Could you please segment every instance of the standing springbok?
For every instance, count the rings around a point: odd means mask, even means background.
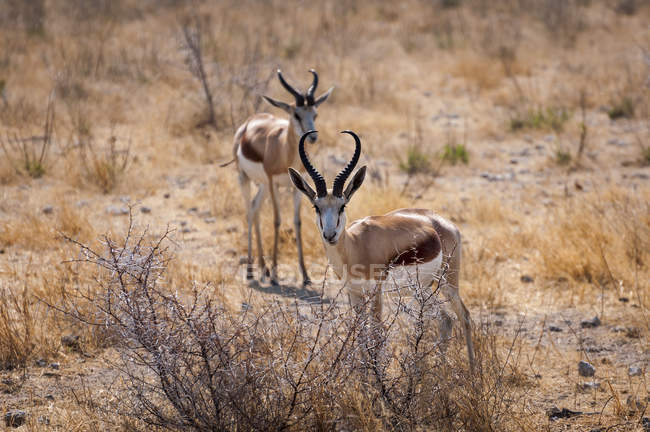
[[[374,293],[372,308],[375,319],[381,322],[382,308],[381,283],[386,280],[396,280],[390,274],[414,274],[421,287],[427,287],[440,277],[444,255],[448,266],[448,271],[440,286],[462,325],[467,346],[470,368],[474,366],[474,353],[471,331],[470,315],[459,294],[458,284],[461,256],[461,241],[460,232],[454,224],[429,210],[423,209],[402,209],[393,211],[382,216],[369,216],[354,222],[347,228],[345,207],[362,184],[366,174],[366,166],[360,167],[344,190],[345,183],[359,160],[361,143],[357,135],[350,131],[342,131],[354,138],[356,146],[352,159],[335,178],[332,189],[328,190],[324,179],[310,162],[304,148],[304,140],[316,131],[309,131],[301,137],[298,148],[300,157],[305,169],[314,181],[316,192],[295,169],[289,168],[290,177],[297,190],[305,194],[316,210],[316,223],[321,234],[326,254],[336,275],[345,281],[353,307],[365,303],[364,294]],[[443,321],[442,335],[449,335],[451,322],[448,318]]]
[[[290,104],[275,100],[267,96],[263,96],[270,104],[286,112],[290,118],[281,118],[265,113],[256,114],[249,118],[237,130],[234,139],[234,155],[238,167],[240,184],[247,209],[248,239],[247,279],[253,278],[252,263],[252,227],[254,223],[257,240],[258,259],[263,281],[269,273],[264,260],[259,220],[259,211],[268,189],[272,201],[274,220],[273,262],[270,275],[272,284],[277,282],[278,233],[281,221],[277,198],[277,185],[291,186],[287,174],[288,167],[300,167],[297,148],[299,138],[304,132],[314,129],[314,122],[317,116],[316,108],[327,100],[334,88],[332,87],[318,98],[313,97],[318,84],[318,75],[312,68],[309,72],[313,75],[312,84],[304,95],[288,84],[278,68],[277,75],[281,84],[295,99],[295,103]],[[303,284],[308,285],[310,280],[305,267],[302,248],[300,210],[301,196],[298,191],[294,191],[293,199],[295,232],[299,263],[303,278]],[[250,181],[258,185],[258,191],[251,202]],[[316,142],[317,134],[310,134],[310,143]]]

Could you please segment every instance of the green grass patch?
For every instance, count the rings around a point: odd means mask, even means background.
[[[635,111],[635,104],[632,99],[627,97],[623,97],[622,99],[615,103],[613,105],[608,111],[608,115],[610,119],[615,120],[622,118],[633,118]]]
[[[427,173],[431,171],[431,159],[429,155],[423,152],[419,146],[413,145],[407,148],[406,157],[400,161],[399,167],[404,172],[411,175],[422,173]]]
[[[571,116],[571,113],[565,108],[541,108],[529,110],[510,119],[510,130],[515,131],[526,129],[551,129],[555,131],[561,131]]]
[[[469,154],[466,148],[463,144],[458,144],[452,143],[444,145],[443,151],[441,156],[442,160],[449,163],[453,165],[460,163],[467,164],[469,160]]]

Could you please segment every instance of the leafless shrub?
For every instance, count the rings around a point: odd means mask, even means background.
[[[316,429],[355,430],[371,424],[380,430],[401,430],[422,428],[488,430],[498,428],[511,406],[511,391],[506,382],[508,360],[502,359],[493,340],[480,333],[477,337],[483,354],[479,355],[478,376],[470,375],[463,352],[441,356],[435,332],[439,301],[434,289],[418,289],[408,298],[397,291],[391,296],[392,312],[380,325],[370,317],[366,307],[351,309],[341,303],[341,291],[326,303],[323,289],[320,303],[303,303],[298,300],[289,306],[274,301],[233,312],[207,289],[166,286],[165,272],[169,261],[167,234],[150,243],[147,233],[135,235],[132,221],[122,243],[104,237],[105,254],[78,243],[82,254],[76,265],[88,263],[98,266],[97,285],[69,289],[60,304],[52,306],[89,325],[108,329],[121,356],[117,367],[128,388],[118,404],[102,408],[134,418],[146,424],[173,430],[295,430]],[[91,313],[78,305],[93,305]]]
[[[21,138],[16,135],[4,139],[0,139],[0,145],[7,160],[18,174],[25,174],[35,178],[41,177],[46,172],[45,162],[52,143],[55,121],[55,112],[54,93],[51,93],[48,99],[42,135]]]
[[[210,24],[208,15],[201,16],[194,15],[186,17],[181,25],[182,41],[182,50],[185,56],[185,63],[190,73],[198,80],[202,87],[208,111],[208,117],[205,122],[217,129],[218,127],[214,103],[213,93],[210,82],[210,76],[205,64],[205,53],[204,40]]]
[[[92,135],[76,135],[73,150],[77,155],[83,178],[101,189],[103,193],[107,193],[113,190],[120,182],[123,178],[127,170],[132,159],[130,151],[131,147],[131,143],[130,139],[125,143],[121,143],[121,139],[116,134],[112,133],[106,141],[105,145],[98,145]]]

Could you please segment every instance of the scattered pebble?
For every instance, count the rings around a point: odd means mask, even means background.
[[[187,227],[183,227],[181,230],[182,233],[188,233],[192,232],[192,229],[190,227],[186,226]]]
[[[528,275],[522,275],[520,278],[521,282],[526,283],[530,283],[534,282],[534,278],[532,276]]]
[[[583,390],[595,390],[600,388],[600,383],[596,381],[589,381],[582,383],[580,387]]]
[[[56,362],[54,362],[50,364],[50,368],[57,370],[61,369],[60,368],[60,363]]]
[[[45,394],[45,399],[51,401],[53,401],[55,399],[53,395],[51,394],[47,394],[46,396]]]
[[[40,358],[35,361],[36,365],[40,367],[45,367],[47,364],[46,360],[42,358]]]
[[[601,325],[601,322],[597,315],[593,319],[589,320],[585,320],[581,322],[581,327],[584,328],[593,328],[597,327]]]
[[[127,215],[129,214],[129,210],[128,207],[111,205],[111,206],[106,207],[106,213],[107,213],[114,216]]]
[[[626,335],[628,338],[639,339],[641,336],[641,332],[639,328],[635,327],[628,327],[626,330]]]
[[[568,418],[583,414],[579,411],[573,411],[566,408],[560,409],[556,407],[553,407],[546,412],[550,420],[553,421],[559,419]]]
[[[554,332],[562,332],[563,330],[563,329],[557,326],[552,325],[550,326],[549,327],[549,331]]]
[[[639,376],[643,373],[642,372],[641,368],[634,366],[632,366],[628,368],[628,375],[631,376]]]
[[[169,194],[171,193],[166,193],[162,196],[166,199],[169,199],[171,195]]]
[[[204,219],[204,221],[205,223],[210,224],[216,223],[217,220],[216,217],[208,217]]]
[[[192,207],[188,209],[188,213],[194,213],[198,212],[198,207]]]
[[[151,208],[146,206],[141,206],[140,209],[141,213],[146,214],[147,214],[151,213],[152,209]]]
[[[580,361],[578,364],[578,371],[580,376],[587,377],[591,377],[595,375],[595,370],[594,366],[589,363],[585,361]]]
[[[26,423],[27,415],[26,411],[18,410],[14,410],[12,411],[8,411],[4,416],[5,426],[10,427],[17,428],[21,426]]]
[[[629,298],[627,297],[619,297],[619,302],[626,303],[630,302],[629,301]]]
[[[45,214],[52,214],[54,210],[54,207],[50,205],[46,205],[48,206],[43,207],[42,212]]]
[[[78,335],[65,335],[61,337],[61,342],[63,346],[70,348],[74,350],[79,350],[80,348],[80,336]]]

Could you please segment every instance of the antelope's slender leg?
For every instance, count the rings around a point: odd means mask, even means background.
[[[261,274],[260,277],[263,280],[269,274],[265,264],[259,218],[260,209],[265,197],[266,188],[264,184],[260,184],[258,191],[251,204],[252,221],[254,224],[257,243],[258,258],[258,262]],[[250,247],[250,233],[249,235],[249,249]],[[249,253],[249,260],[252,260]]]
[[[279,230],[281,222],[281,218],[279,208],[277,201],[277,191],[276,186],[273,182],[271,178],[269,178],[269,184],[270,194],[273,206],[274,222],[274,235],[273,258],[271,272],[271,284],[278,284],[277,277],[277,260],[278,250]]]
[[[463,328],[464,336],[465,336],[468,353],[470,368],[472,371],[474,368],[474,351],[471,332],[471,320],[469,312],[459,295],[458,288],[446,282],[442,287],[443,295],[449,300],[454,311]]]
[[[250,197],[251,193],[250,180],[248,176],[241,170],[239,172],[239,182],[246,208],[247,217],[248,239],[246,278],[250,280],[253,278],[252,257],[252,224],[253,220],[252,203]]]
[[[303,280],[303,286],[309,285],[311,282],[307,273],[304,261],[302,244],[301,227],[301,221],[300,212],[301,202],[302,196],[300,191],[296,190],[293,195],[294,209],[294,226],[295,232],[299,263],[302,274]]]

